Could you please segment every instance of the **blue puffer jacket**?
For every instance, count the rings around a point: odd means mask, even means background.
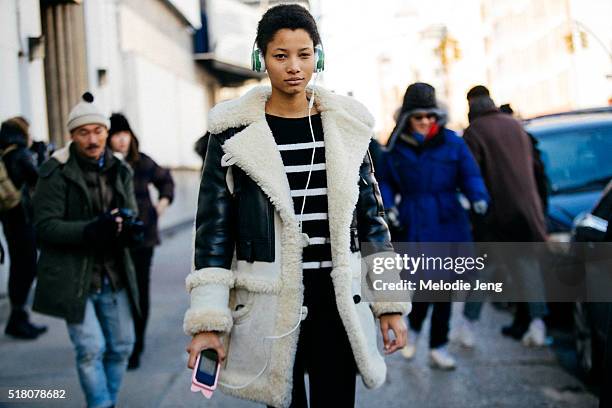
[[[468,212],[461,206],[457,193],[462,192],[472,203],[482,200],[489,201],[488,194],[478,166],[464,141],[455,132],[442,127],[438,134],[423,144],[411,145],[399,137],[390,151],[383,152],[377,172],[385,208],[393,207],[397,196],[401,200],[397,206],[400,222],[404,230],[401,236],[393,236],[394,241],[407,242],[472,242],[472,237]]]

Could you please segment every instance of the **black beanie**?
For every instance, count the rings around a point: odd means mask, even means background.
[[[127,119],[123,114],[119,113],[113,113],[110,118],[110,122],[109,137],[116,133],[124,131],[129,131],[133,136],[133,132]]]
[[[466,96],[467,100],[474,99],[480,97],[490,97],[490,94],[489,89],[482,85],[476,85],[469,90]]]
[[[438,109],[434,87],[428,84],[420,82],[412,84],[408,87],[404,96],[401,112],[403,113],[407,113],[419,110],[432,111],[438,111]]]

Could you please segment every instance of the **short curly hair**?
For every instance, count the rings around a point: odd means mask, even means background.
[[[315,19],[307,9],[297,4],[283,4],[270,8],[262,17],[258,24],[256,40],[257,46],[265,56],[268,44],[271,42],[276,32],[282,29],[288,29],[292,30],[303,29],[310,35],[314,45],[319,45],[321,41]]]

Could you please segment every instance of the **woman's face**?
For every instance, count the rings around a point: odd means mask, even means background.
[[[292,29],[282,29],[277,31],[272,40],[268,44],[265,56],[265,64],[272,87],[276,90],[289,95],[294,95],[303,93],[314,72],[314,50],[313,41],[308,32],[302,29],[290,30]]]
[[[128,154],[130,146],[131,140],[131,136],[130,132],[126,131],[121,131],[114,134],[111,138],[110,144],[113,151],[123,154],[125,157]]]
[[[425,112],[414,112],[410,117],[410,121],[411,129],[423,135],[427,135],[436,121],[436,115],[431,113]]]

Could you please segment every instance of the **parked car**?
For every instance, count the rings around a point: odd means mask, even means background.
[[[604,360],[607,335],[609,333],[610,315],[612,308],[612,302],[587,302],[575,304],[574,317],[578,363],[580,370],[594,379],[601,378]],[[612,232],[610,225],[612,218],[612,182],[610,182],[605,189],[600,199],[591,211],[580,214],[575,220],[572,235],[573,241],[580,243],[598,243],[611,241]],[[602,290],[607,291],[612,285],[612,277],[609,270],[605,271],[588,271],[589,266],[585,266],[585,281],[587,289]],[[576,249],[583,251],[589,251],[589,245]],[[604,247],[597,251],[607,251]],[[593,267],[598,268],[597,263]],[[602,279],[608,280],[604,283]]]
[[[549,201],[547,219],[549,233],[554,240],[569,241],[573,221],[578,214],[589,211],[600,196],[603,189],[612,178],[612,107],[573,111],[538,117],[524,121],[525,128],[537,141],[537,147],[540,151],[548,181]]]
[[[568,242],[573,239],[582,242],[595,240],[601,237],[602,223],[594,217],[597,200],[602,196],[602,191],[612,178],[612,107],[599,108],[567,112],[537,117],[524,122],[525,129],[536,139],[547,178],[548,194],[547,225],[550,240]],[[547,320],[548,325],[570,329],[573,323],[578,368],[586,378],[597,379],[602,367],[605,339],[605,326],[608,320],[609,303],[549,303],[550,313]]]

